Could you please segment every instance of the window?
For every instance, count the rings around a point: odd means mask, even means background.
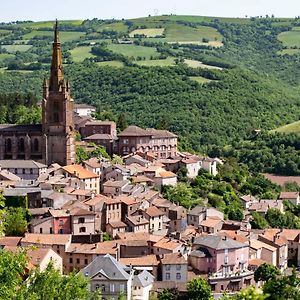
[[[115,290],[114,284],[110,284],[110,292],[114,292]]]
[[[22,174],[25,174],[25,169],[23,167],[22,172]]]
[[[181,279],[181,273],[176,273],[176,279],[179,280]]]
[[[125,285],[124,284],[120,284],[120,289],[121,293],[123,291],[125,291]]]
[[[40,229],[40,233],[43,233],[43,229],[41,227]]]
[[[59,221],[59,225],[63,225],[64,224],[64,220],[60,219]]]
[[[101,290],[104,292],[106,289],[106,288],[105,284],[102,284]]]
[[[76,260],[77,265],[78,264],[80,264],[80,259],[78,257]]]
[[[169,271],[170,271],[171,268],[170,265],[166,265],[166,270]]]
[[[73,258],[69,258],[69,263],[73,263]]]
[[[123,144],[129,144],[129,139],[123,139]]]
[[[85,219],[86,218],[82,217],[78,219],[78,223],[85,223]]]
[[[181,270],[181,265],[177,265],[176,268],[176,270],[179,270],[177,271]]]
[[[6,145],[5,143],[6,148],[6,152],[11,152],[12,150],[12,143],[10,138],[9,137],[6,141]]]
[[[53,234],[53,230],[51,226],[50,229],[50,234]]]
[[[80,233],[82,233],[86,232],[86,227],[80,227],[79,230]]]
[[[33,170],[34,169],[30,168],[30,174],[33,174]]]
[[[62,229],[59,229],[59,234],[64,234],[64,229],[60,228]]]
[[[166,273],[166,280],[170,280],[170,273]]]
[[[18,144],[19,152],[24,152],[25,150],[25,143],[23,138],[20,138]]]
[[[89,264],[88,263],[88,259],[85,259],[84,262],[85,265]]]
[[[38,139],[34,139],[34,141],[33,148],[34,152],[38,152],[39,150],[39,143]]]

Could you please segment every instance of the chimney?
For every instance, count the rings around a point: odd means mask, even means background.
[[[100,231],[99,236],[100,242],[103,242],[103,233],[104,232]]]
[[[91,245],[93,241],[92,240],[92,234],[90,233],[89,238],[89,242]]]

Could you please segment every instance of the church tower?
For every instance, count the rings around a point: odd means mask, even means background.
[[[73,116],[73,100],[70,94],[70,87],[69,83],[65,81],[63,70],[61,45],[59,41],[58,24],[56,20],[54,36],[50,81],[44,80],[43,87],[42,116],[42,129],[44,137],[44,151],[45,155],[44,160],[46,164],[58,163],[61,165],[65,165],[75,163],[75,140]]]

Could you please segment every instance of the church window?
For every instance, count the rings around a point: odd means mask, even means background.
[[[34,151],[37,152],[39,151],[39,143],[38,139],[34,139]]]
[[[58,112],[54,112],[53,117],[54,122],[59,122],[59,116]]]
[[[12,143],[10,138],[9,137],[6,141],[6,152],[11,152],[12,148]]]
[[[25,145],[24,140],[25,139],[21,138],[19,139],[19,143],[18,147],[19,145],[18,149],[19,147],[19,152],[24,152],[25,150]]]

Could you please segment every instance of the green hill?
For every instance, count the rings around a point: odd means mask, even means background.
[[[298,119],[300,111],[300,63],[298,49],[290,48],[295,46],[291,41],[300,25],[298,19],[254,18],[242,18],[238,19],[194,16],[179,16],[171,15],[150,17],[127,20],[104,20],[64,21],[59,23],[66,73],[72,83],[74,97],[76,101],[85,102],[95,105],[101,111],[106,110],[118,114],[125,111],[129,122],[146,127],[164,124],[165,128],[178,133],[181,138],[181,144],[196,150],[206,151],[214,147],[237,143],[250,135],[253,129],[271,130]],[[43,78],[49,74],[52,36],[52,21],[34,23],[30,22],[0,25],[0,96],[7,100],[12,91],[22,95],[29,92],[41,98],[41,83]],[[0,118],[5,121],[9,120],[8,115]],[[293,55],[281,55],[286,51]],[[0,106],[7,103],[0,100]],[[286,39],[291,42],[288,46]]]
[[[296,122],[291,123],[280,127],[276,129],[272,130],[272,132],[289,133],[300,133],[300,121],[296,121]]]

